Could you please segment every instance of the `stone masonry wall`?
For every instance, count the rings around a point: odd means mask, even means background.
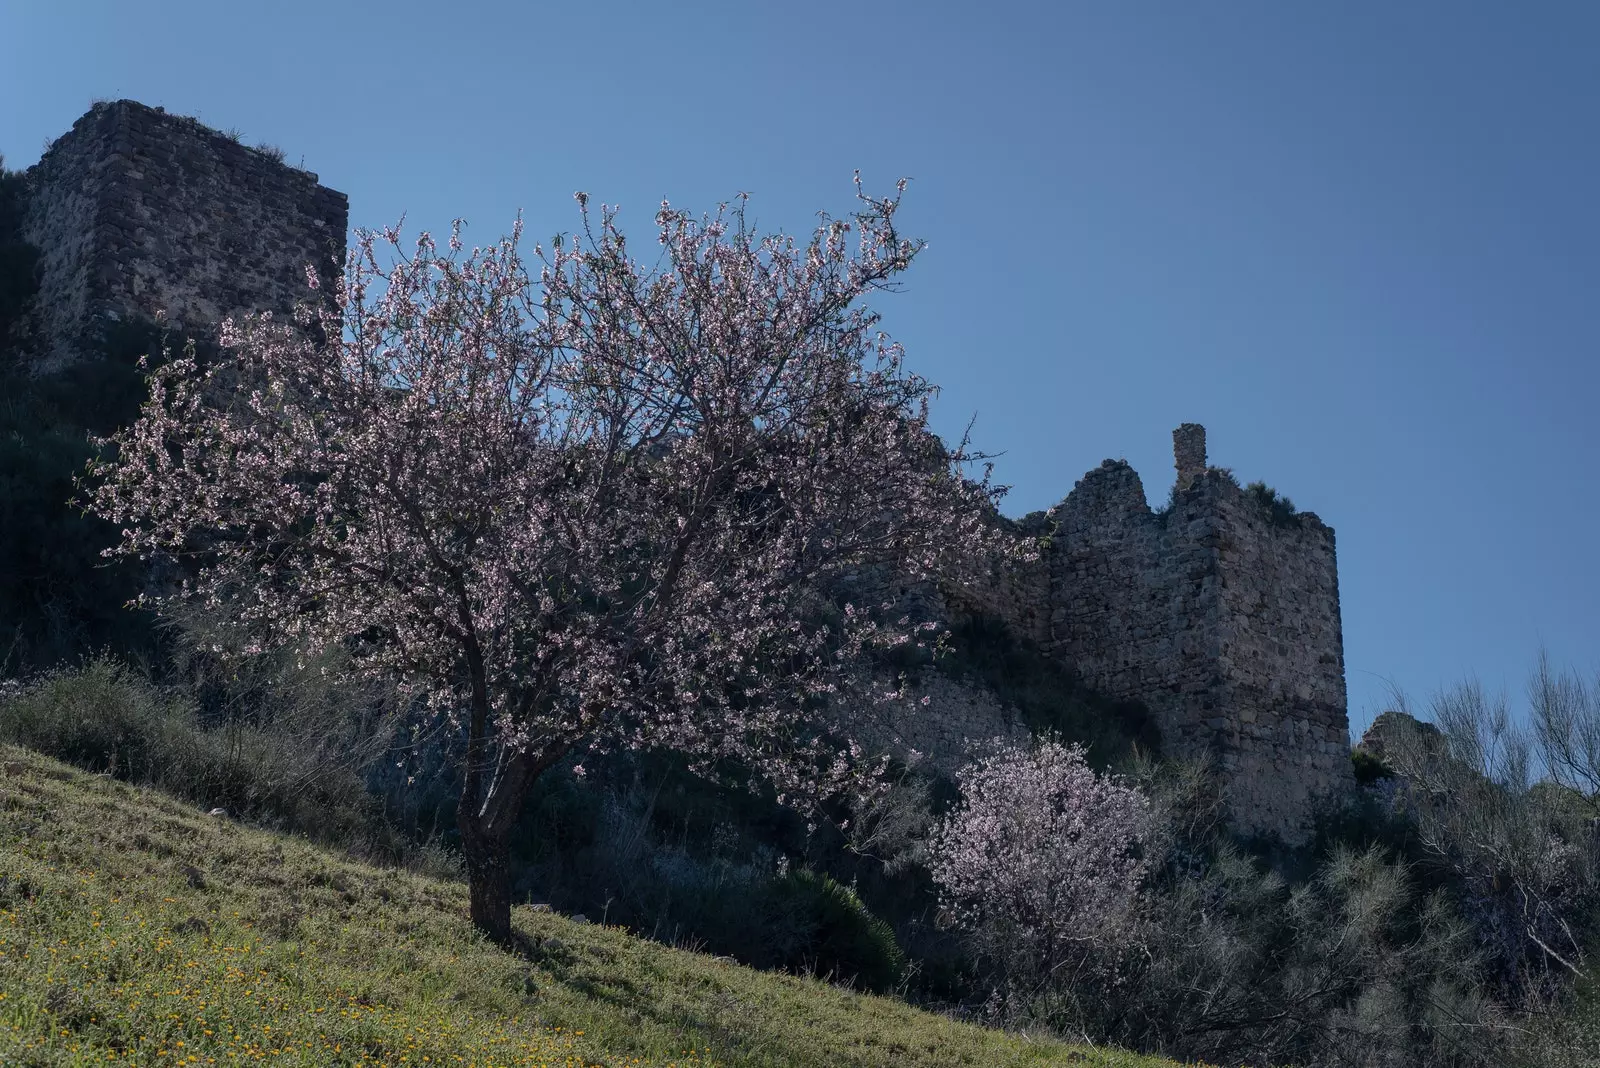
[[[1110,698],[1142,701],[1153,714],[1169,754],[1192,754],[1209,748],[1214,731],[1208,723],[1220,715],[1216,634],[1223,616],[1217,570],[1217,528],[1205,505],[1204,487],[1184,495],[1171,513],[1160,517],[1149,510],[1138,474],[1123,461],[1108,461],[1084,477],[1057,509],[1060,527],[1049,561],[1050,635],[1044,648],[1079,674],[1091,686]]]
[[[986,687],[949,678],[936,671],[927,671],[910,684],[905,702],[868,712],[858,712],[851,730],[869,754],[887,753],[909,766],[934,770],[952,777],[996,739],[1014,745],[1026,745],[1033,735],[1014,710],[1003,706]]]
[[[286,313],[311,295],[304,276],[307,263],[316,267],[329,291],[343,260],[349,205],[345,195],[319,185],[316,174],[295,169],[187,118],[126,100],[95,105],[29,169],[30,199],[23,236],[40,249],[39,328],[46,342],[36,367],[45,371],[71,363],[86,341],[112,321],[163,313],[181,332],[207,332],[229,314],[260,309]]]
[[[1206,466],[1204,427],[1187,423],[1173,433],[1178,482],[1168,510],[1151,511],[1139,476],[1126,462],[1109,460],[1087,474],[1046,518],[1057,524],[1049,549],[1038,564],[1024,566],[961,599],[961,607],[1003,620],[1014,634],[1027,637],[1107,698],[1140,701],[1152,712],[1168,755],[1214,757],[1226,779],[1230,811],[1236,828],[1302,841],[1315,799],[1352,785],[1334,532],[1311,513],[1278,516],[1254,494],[1240,488],[1229,473]]]
[[[1223,609],[1216,660],[1224,680],[1219,693],[1222,761],[1230,783],[1230,800],[1236,812],[1263,814],[1265,829],[1281,829],[1292,841],[1304,827],[1304,817],[1315,796],[1347,789],[1353,784],[1334,539],[1333,531],[1311,512],[1278,521],[1260,502],[1224,479],[1211,504],[1220,521],[1219,572]]]

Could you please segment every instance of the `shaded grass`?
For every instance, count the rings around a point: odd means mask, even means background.
[[[298,1065],[409,1064],[833,1066],[1082,1065],[1158,1068],[1171,1062],[997,1033],[808,979],[763,972],[633,938],[623,929],[582,924],[524,906],[513,914],[523,953],[511,954],[484,943],[468,925],[462,884],[358,864],[304,842],[210,817],[157,791],[78,771],[20,747],[0,744],[0,1063],[11,1065],[276,1063]]]

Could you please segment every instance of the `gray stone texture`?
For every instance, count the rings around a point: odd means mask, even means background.
[[[1204,427],[1198,424],[1186,423],[1176,428],[1173,433],[1177,485],[1182,489],[1187,489],[1196,477],[1204,473],[1208,468]]]
[[[953,611],[977,611],[1002,620],[1013,633],[1029,639],[1108,698],[1139,701],[1152,711],[1168,755],[1213,758],[1225,777],[1232,821],[1242,831],[1304,841],[1316,799],[1352,787],[1334,532],[1311,512],[1281,519],[1224,471],[1206,467],[1204,428],[1187,423],[1173,433],[1178,483],[1168,510],[1151,511],[1139,475],[1125,462],[1108,460],[1084,476],[1058,507],[1012,525],[1030,535],[1055,527],[1040,561],[1003,569],[975,591],[949,591]]]
[[[853,734],[869,753],[889,753],[912,768],[929,768],[952,776],[991,743],[997,741],[1013,745],[1027,745],[1033,736],[1013,710],[1002,706],[987,688],[947,677],[937,671],[927,671],[908,683],[906,699],[867,713],[858,712],[851,723]]]
[[[349,204],[345,195],[319,185],[316,174],[289,167],[262,150],[247,147],[193,120],[127,100],[95,105],[27,171],[30,190],[23,237],[41,249],[38,329],[46,342],[35,363],[40,372],[58,368],[75,360],[86,342],[115,321],[164,315],[180,335],[207,335],[226,316],[246,311],[285,313],[314,296],[306,284],[305,266],[315,266],[329,295],[343,263]]]

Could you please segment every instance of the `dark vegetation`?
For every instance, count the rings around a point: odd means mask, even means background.
[[[710,784],[669,754],[576,753],[537,785],[514,836],[516,897],[757,966],[829,977],[971,1017],[1218,1063],[1392,1065],[1591,1065],[1599,1018],[1593,963],[1600,845],[1593,785],[1529,783],[1455,745],[1485,716],[1446,704],[1444,734],[1391,752],[1353,756],[1360,793],[1346,804],[1329,804],[1315,840],[1298,851],[1234,840],[1223,824],[1216,780],[1206,769],[1162,761],[1144,709],[1103,699],[986,620],[966,617],[953,625],[951,654],[934,669],[989,687],[1033,728],[1088,745],[1092,763],[1131,775],[1156,802],[1158,834],[1146,845],[1153,873],[1120,938],[1085,948],[1069,973],[1022,985],[943,922],[922,853],[930,825],[957,797],[949,780],[903,768],[883,801],[813,827],[768,796]],[[449,878],[459,871],[450,731],[422,717],[393,687],[352,681],[336,648],[241,660],[226,657],[203,613],[160,621],[125,606],[151,577],[141,568],[100,559],[117,532],[68,503],[95,436],[132,420],[143,394],[139,357],[159,357],[162,339],[153,326],[127,326],[107,337],[94,357],[50,377],[23,373],[35,253],[17,239],[21,178],[0,173],[0,738],[273,829],[296,833],[369,861]],[[1246,488],[1276,523],[1300,521],[1288,500],[1258,482]]]
[[[1245,494],[1260,507],[1272,525],[1286,527],[1299,527],[1301,518],[1291,500],[1262,481],[1256,481],[1244,486]]]
[[[95,649],[110,648],[146,666],[154,662],[156,643],[153,619],[122,607],[137,594],[142,577],[137,566],[105,563],[99,553],[116,538],[110,524],[84,515],[70,502],[74,492],[72,480],[92,454],[90,435],[106,433],[136,416],[144,388],[136,360],[160,346],[154,329],[126,328],[107,336],[98,357],[51,376],[31,377],[22,362],[32,343],[27,312],[35,287],[36,250],[21,242],[20,228],[24,183],[20,174],[0,173],[0,669],[17,675],[80,659]]]

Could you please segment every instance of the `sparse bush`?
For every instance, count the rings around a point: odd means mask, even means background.
[[[892,877],[927,862],[926,844],[935,824],[931,783],[926,778],[903,772],[900,778],[879,794],[859,801],[850,825],[846,848],[853,854],[876,861],[885,875]]]
[[[1384,757],[1399,779],[1391,804],[1413,822],[1423,858],[1450,879],[1483,948],[1489,975],[1506,1000],[1516,1006],[1540,1006],[1556,1001],[1585,968],[1584,948],[1600,935],[1594,903],[1600,899],[1600,843],[1595,832],[1595,796],[1582,788],[1594,767],[1583,754],[1583,731],[1600,729],[1600,705],[1588,701],[1574,679],[1555,676],[1543,658],[1529,690],[1533,700],[1533,730],[1522,728],[1503,695],[1489,695],[1474,681],[1437,694],[1432,704],[1435,731],[1405,715],[1398,716],[1384,743]],[[1532,782],[1534,768],[1551,769],[1555,781]],[[1407,706],[1402,695],[1396,695],[1402,714]]]
[[[417,723],[421,717],[408,717],[411,702],[391,683],[379,677],[363,676],[351,670],[347,652],[338,646],[317,650],[298,649],[291,646],[254,656],[239,655],[240,634],[218,624],[218,613],[193,601],[169,605],[161,621],[168,651],[165,680],[191,694],[205,726],[248,725],[299,738],[298,746],[351,769],[365,768],[397,744],[397,728],[404,718]]]
[[[1026,983],[988,969],[986,1015],[1010,1025],[1039,1026],[1166,1056],[1220,1063],[1387,1066],[1500,1064],[1511,1047],[1512,1024],[1480,978],[1480,956],[1471,929],[1449,899],[1380,845],[1351,849],[1331,842],[1298,878],[1241,849],[1230,841],[1220,780],[1204,764],[1142,764],[1133,773],[1152,809],[1140,840],[1146,881],[1122,903],[1116,927],[1074,941],[1051,969],[1036,968]],[[1021,855],[997,855],[990,867],[1014,871],[1036,866],[1035,849]],[[1019,800],[1029,791],[1013,790],[1024,812],[1038,807]]]
[[[375,805],[359,777],[326,758],[327,754],[270,731],[237,725],[206,729],[199,722],[193,706],[183,695],[159,688],[126,667],[102,656],[77,669],[52,671],[0,697],[0,737],[94,771],[161,788],[206,807],[221,807],[236,815],[343,845],[357,840],[374,829]]]
[[[1300,525],[1299,515],[1291,500],[1262,481],[1255,481],[1244,487],[1245,494],[1259,506],[1272,525],[1284,527],[1296,527]]]
[[[271,160],[276,163],[283,163],[285,159],[286,155],[285,151],[280,147],[274,144],[266,143],[261,143],[256,146],[256,150]]]
[[[98,657],[77,671],[58,670],[12,690],[0,705],[0,736],[86,769],[111,774],[137,782],[153,780],[163,756],[158,750],[167,720],[188,718],[190,711],[112,660]]]
[[[1590,973],[1578,982],[1571,993],[1559,1001],[1538,1025],[1522,1056],[1512,1063],[1519,1068],[1593,1068],[1600,1063],[1600,1009],[1600,979]],[[1592,949],[1588,955],[1592,960],[1596,954]]]

